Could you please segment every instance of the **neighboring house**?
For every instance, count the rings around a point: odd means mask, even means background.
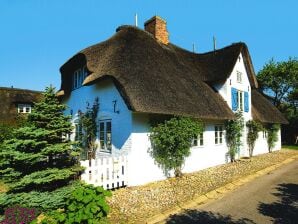
[[[150,122],[168,115],[177,115],[188,116],[201,119],[204,124],[205,130],[194,142],[190,155],[186,160],[182,172],[191,172],[220,164],[226,163],[228,159],[227,154],[228,150],[225,139],[225,132],[224,121],[235,118],[234,112],[238,110],[243,111],[245,121],[254,119],[264,123],[283,123],[287,122],[280,112],[258,92],[258,85],[247,46],[243,43],[236,43],[221,49],[201,54],[193,53],[174,45],[170,43],[165,20],[155,16],[145,23],[145,30],[130,26],[120,26],[112,37],[105,41],[82,50],[67,61],[60,69],[62,77],[61,89],[57,94],[69,108],[65,113],[71,114],[75,126],[78,118],[78,112],[85,110],[87,102],[92,104],[97,96],[99,100],[100,108],[98,115],[98,150],[95,161],[81,161],[87,168],[81,178],[88,182],[110,188],[125,185],[139,185],[166,178],[147,151],[151,146],[149,138],[150,130]],[[268,149],[266,139],[266,133],[260,133],[256,145],[254,154],[267,153]],[[237,157],[248,156],[245,132],[243,139],[243,145]],[[274,150],[281,149],[280,135]]]
[[[11,88],[4,87],[0,87],[0,99],[1,103],[0,112],[0,123],[4,123],[11,124],[15,123],[20,114],[21,115],[22,115],[30,113],[33,106],[34,102],[37,102],[40,98],[42,93],[38,91],[29,90],[25,89],[19,89],[11,87]]]

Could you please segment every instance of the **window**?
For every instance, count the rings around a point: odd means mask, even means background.
[[[221,125],[215,125],[215,144],[222,144],[223,142],[223,126]]]
[[[82,127],[79,123],[75,123],[75,141],[81,141],[82,140],[82,136],[83,132],[82,131]]]
[[[111,152],[112,148],[112,131],[111,133],[112,125],[111,120],[103,120],[99,121],[99,136],[100,146],[100,150],[105,151]]]
[[[242,73],[238,71],[237,72],[237,81],[238,83],[242,83]]]
[[[266,139],[267,137],[267,131],[265,130],[263,130],[263,139]]]
[[[203,132],[201,133],[196,136],[195,135],[192,142],[192,146],[203,146],[204,144]]]
[[[18,104],[18,113],[31,113],[31,105],[29,104]]]
[[[238,98],[237,96],[238,100],[238,110],[243,111],[243,100],[244,96],[243,98],[243,92],[242,91],[238,91]]]
[[[88,74],[86,66],[83,67],[75,71],[72,78],[72,90],[79,88],[82,86],[84,80],[88,75]]]

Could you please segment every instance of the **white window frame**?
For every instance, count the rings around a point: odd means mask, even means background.
[[[78,88],[82,87],[83,81],[84,83],[84,79],[88,76],[87,68],[88,67],[84,66],[83,67],[78,69],[75,71],[74,72],[72,78],[72,90],[78,89]]]
[[[31,113],[32,107],[30,104],[18,104],[17,107],[18,113],[22,113],[26,114],[27,113]]]
[[[238,71],[236,73],[237,78],[237,82],[240,83],[242,83],[243,79],[243,75],[242,72]]]
[[[224,129],[223,125],[214,125],[214,141],[215,145],[219,145],[223,144],[224,134]]]
[[[110,119],[103,119],[98,121],[98,131],[99,149],[100,151],[105,152],[111,153],[112,151],[112,120]],[[108,130],[108,125],[110,125],[109,129]],[[103,127],[102,125],[103,123]]]
[[[204,145],[204,132],[202,132],[200,133],[193,138],[192,144],[193,148],[194,146],[203,147]]]
[[[238,91],[237,96],[238,110],[243,111],[244,109],[244,92],[239,90]]]

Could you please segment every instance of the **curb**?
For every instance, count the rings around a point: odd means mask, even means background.
[[[146,223],[149,224],[154,224],[162,221],[169,217],[171,215],[177,214],[183,210],[192,208],[206,203],[209,201],[219,199],[223,197],[226,194],[255,179],[259,177],[269,173],[284,165],[294,161],[294,160],[298,159],[298,156],[294,156],[292,157],[287,159],[280,163],[267,167],[262,170],[258,171],[255,173],[238,179],[234,181],[216,189],[199,196],[196,197],[190,201],[186,202],[182,204],[178,204],[170,209],[169,209],[158,214],[148,219],[147,219]]]

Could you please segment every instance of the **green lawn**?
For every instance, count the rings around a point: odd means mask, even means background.
[[[298,150],[298,145],[283,145],[282,147],[283,149],[287,149]]]

